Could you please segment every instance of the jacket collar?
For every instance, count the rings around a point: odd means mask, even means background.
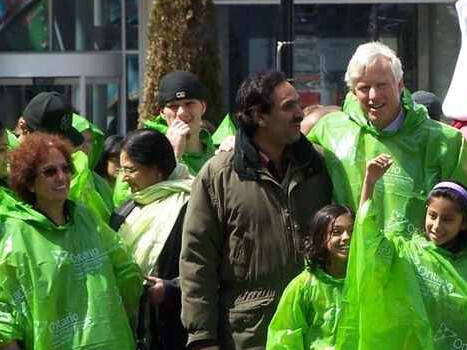
[[[262,168],[262,164],[259,152],[252,140],[242,128],[239,128],[236,134],[236,139],[233,158],[233,166],[241,180],[259,180],[259,172]],[[319,171],[318,167],[321,163],[316,160],[318,156],[316,151],[304,135],[301,135],[299,140],[289,146],[291,151],[291,165],[297,168],[303,168],[312,164],[315,170]]]
[[[350,118],[353,121],[366,131],[377,136],[391,136],[403,130],[414,130],[418,128],[420,124],[427,120],[428,116],[424,107],[413,102],[410,92],[404,88],[401,95],[400,101],[402,113],[404,114],[405,118],[401,126],[398,130],[388,131],[376,129],[368,120],[365,115],[356,96],[351,92],[348,93],[344,102],[343,110]]]

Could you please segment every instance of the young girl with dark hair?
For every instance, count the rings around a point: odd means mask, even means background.
[[[443,181],[436,184],[428,195],[424,229],[408,238],[391,232],[377,229],[381,212],[372,202],[373,191],[378,181],[384,181],[384,175],[393,162],[388,155],[381,155],[368,163],[363,187],[359,213],[356,222],[347,272],[344,308],[338,330],[336,349],[352,350],[381,349],[433,349],[442,350],[467,348],[467,257],[466,240],[467,218],[467,189],[462,184],[450,181]]]
[[[267,349],[323,349],[327,347],[332,347],[335,343],[335,332],[342,300],[342,293],[352,230],[355,216],[349,207],[337,205],[328,205],[319,210],[313,218],[309,235],[305,241],[304,255],[307,267],[302,273],[292,280],[282,295],[279,305],[268,329]]]

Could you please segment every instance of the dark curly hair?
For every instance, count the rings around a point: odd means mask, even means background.
[[[45,160],[50,150],[55,149],[62,153],[68,164],[72,167],[71,154],[73,149],[71,143],[60,136],[39,132],[35,132],[25,136],[19,147],[15,149],[9,154],[10,170],[10,177],[9,175],[10,186],[24,201],[30,204],[34,204],[36,200],[35,194],[28,189],[34,182],[37,175],[37,169]]]
[[[317,212],[315,214],[312,219],[309,234],[305,238],[303,254],[305,258],[306,264],[309,268],[319,267],[324,269],[328,256],[328,251],[326,247],[328,232],[332,231],[335,222],[339,216],[344,215],[350,216],[353,219],[355,219],[355,214],[348,206],[338,205],[328,205],[322,208]]]
[[[451,201],[456,204],[459,213],[463,215],[464,222],[467,222],[467,199],[458,192],[448,187],[440,187],[442,188],[433,189],[429,194],[426,201],[427,208],[431,203],[434,198],[445,198]],[[461,249],[467,246],[467,229],[460,231],[456,239],[458,243],[456,249]],[[466,186],[459,182],[450,180],[440,181],[441,182],[450,182],[455,184],[461,187],[467,191]]]
[[[257,125],[254,119],[254,111],[262,113],[268,113],[271,109],[273,105],[273,94],[276,87],[280,84],[287,81],[286,77],[283,73],[274,71],[264,73],[260,73],[249,77],[242,82],[236,96],[236,111],[235,115],[239,126],[249,134],[252,135],[256,129]]]

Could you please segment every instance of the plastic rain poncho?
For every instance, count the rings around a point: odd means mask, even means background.
[[[92,123],[85,118],[77,114],[73,114],[72,121],[72,126],[81,133],[88,130],[91,134],[92,142],[88,156],[89,160],[89,166],[92,170],[97,163],[101,154],[103,150],[104,138],[104,133],[97,127]]]
[[[442,179],[451,179],[467,184],[467,152],[466,145],[461,133],[453,128],[428,118],[425,107],[413,103],[409,92],[405,89],[400,102],[406,118],[398,131],[378,131],[367,121],[356,97],[351,92],[347,95],[344,106],[344,112],[336,112],[327,115],[316,124],[307,138],[323,147],[326,166],[331,177],[334,188],[333,198],[336,203],[349,205],[353,210],[357,210],[367,162],[382,153],[391,155],[394,163],[383,178],[375,185],[374,200],[380,211],[380,222],[386,230],[395,231],[411,235],[422,225],[425,209],[425,198],[435,183]]]
[[[179,163],[167,180],[155,184],[133,194],[132,197],[138,205],[129,214],[120,228],[118,232],[133,254],[144,275],[149,275],[158,276],[157,265],[158,259],[162,251],[183,206],[186,204],[190,196],[192,179],[184,165]]]
[[[71,180],[70,187],[69,198],[89,208],[93,213],[95,215],[102,220],[107,223],[109,220],[111,212],[110,204],[101,195],[97,188],[94,175],[88,165],[88,157],[81,151],[77,151],[72,154],[72,160],[74,173]]]
[[[25,204],[17,210],[0,208],[0,346],[16,340],[21,341],[24,349],[46,350],[87,349],[135,349],[128,316],[137,310],[142,289],[142,277],[141,272],[117,234],[90,213],[86,208],[66,202],[70,218],[66,225],[57,226],[43,215]]]
[[[18,139],[13,132],[7,129],[6,128],[7,144],[9,149],[13,149],[19,146],[19,141]]]
[[[268,329],[266,350],[299,350],[303,349],[318,350],[333,349],[337,324],[341,308],[344,279],[336,279],[318,268],[311,270],[306,270],[292,280],[283,293],[277,309]]]
[[[217,147],[222,143],[224,139],[230,136],[234,136],[236,134],[237,128],[237,127],[233,119],[230,115],[231,114],[226,114],[221,123],[213,134],[212,137],[214,146]]]
[[[369,200],[359,212],[354,228],[344,291],[342,319],[339,324],[336,349],[345,350],[394,350],[450,350],[467,348],[467,248],[455,254],[435,245],[425,238],[423,233],[416,233],[409,239],[393,232],[381,231],[378,226],[379,207]]]
[[[200,140],[203,145],[203,152],[196,153],[186,152],[181,157],[180,162],[187,166],[191,174],[195,176],[206,162],[209,159],[214,155],[215,148],[210,134],[206,129],[201,129],[200,134]],[[120,173],[117,177],[113,192],[113,202],[116,208],[129,199],[131,192],[127,183],[122,180],[122,176]],[[160,132],[166,135],[168,127],[166,120],[160,115],[149,121],[144,124],[144,128],[152,129]]]
[[[91,133],[92,141],[90,150],[88,156],[88,166],[91,171],[91,173],[95,188],[110,213],[113,209],[113,199],[112,201],[113,191],[108,182],[93,170],[98,162],[103,150],[104,134],[100,129],[83,117],[73,113],[73,127],[80,132],[88,131]]]

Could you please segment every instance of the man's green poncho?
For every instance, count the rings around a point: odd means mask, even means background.
[[[312,270],[306,270],[292,280],[282,295],[278,308],[268,328],[267,350],[321,350],[334,349],[336,328],[341,308],[344,280],[334,278],[318,268]]]
[[[0,347],[15,340],[23,342],[23,349],[47,350],[86,349],[135,349],[128,317],[137,310],[142,289],[142,275],[138,267],[116,233],[91,214],[86,208],[67,201],[70,217],[68,224],[58,227],[43,215],[25,204],[18,204],[16,210],[0,206]]]
[[[89,168],[87,156],[81,151],[77,151],[72,154],[72,160],[74,171],[70,186],[69,198],[88,207],[96,216],[105,222],[109,221],[112,208],[111,203],[107,202],[111,197],[111,192],[107,195],[102,196],[98,189],[98,182],[96,182],[96,174]],[[103,199],[107,197],[107,201]]]
[[[133,194],[132,195],[133,200],[138,204],[127,217],[125,221],[121,226],[118,232],[133,254],[144,275],[148,275],[159,276],[157,262],[182,208],[187,202],[190,197],[192,178],[189,174],[188,169],[182,164],[179,163],[167,180],[155,184]]]
[[[72,122],[72,126],[81,133],[88,130],[91,134],[92,142],[88,156],[89,160],[89,165],[91,169],[94,169],[98,161],[103,149],[104,139],[104,133],[97,127],[92,123],[85,118],[77,114],[73,114]]]
[[[104,134],[100,129],[83,117],[73,113],[73,127],[80,132],[89,131],[91,134],[92,142],[89,154],[87,154],[88,159],[87,163],[87,167],[91,170],[90,175],[96,191],[101,198],[101,200],[106,208],[105,215],[100,215],[105,212],[100,211],[99,214],[103,219],[108,219],[108,215],[113,209],[113,203],[112,196],[113,192],[111,187],[106,180],[96,173],[93,170],[99,160],[103,150]],[[79,168],[82,168],[81,164]]]
[[[191,174],[195,176],[206,162],[209,159],[214,155],[215,148],[210,134],[206,129],[201,129],[200,134],[200,140],[203,145],[203,152],[195,153],[185,152],[182,156],[180,162],[187,166]],[[116,208],[126,200],[129,199],[131,192],[127,183],[122,180],[122,176],[120,174],[116,180],[113,195],[113,201]],[[155,118],[155,119],[148,121],[143,126],[147,128],[159,131],[165,135],[167,131],[168,127],[166,120],[160,115]]]
[[[318,122],[307,136],[309,140],[322,146],[324,150],[325,163],[332,180],[334,189],[333,198],[336,203],[349,205],[353,210],[357,210],[366,166],[366,162],[383,153],[391,155],[394,162],[382,180],[375,187],[374,200],[380,211],[381,224],[388,230],[396,230],[411,235],[422,223],[425,210],[425,198],[435,183],[442,179],[449,179],[467,183],[467,150],[463,136],[458,130],[428,118],[426,110],[423,106],[414,104],[408,91],[404,90],[400,101],[406,119],[398,131],[378,131],[367,121],[356,97],[351,92],[347,95],[344,106],[344,112],[335,112],[327,115]]]
[[[395,350],[447,350],[467,348],[467,247],[455,255],[429,241],[421,233],[417,233],[408,238],[391,231],[383,231],[378,228],[379,207],[370,201],[364,205],[357,218],[353,234],[344,292],[342,317],[338,329],[336,349],[345,350]]]

